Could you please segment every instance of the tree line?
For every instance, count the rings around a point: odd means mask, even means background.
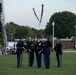
[[[13,42],[16,37],[16,39],[19,38],[20,36],[24,36],[22,37],[26,38],[30,36],[33,38],[36,36],[38,36],[42,38],[47,36],[51,36],[52,34],[52,23],[54,20],[55,24],[54,28],[55,30],[55,37],[60,38],[64,38],[68,37],[69,38],[73,36],[75,36],[75,29],[76,21],[76,17],[75,13],[74,13],[67,11],[64,11],[60,12],[56,12],[51,16],[50,17],[50,18],[46,25],[46,28],[44,29],[37,30],[37,29],[29,27],[30,26],[23,26],[13,23],[15,22],[10,22],[5,25],[6,29],[7,36],[7,40],[9,41],[13,40]]]
[[[36,36],[38,36],[42,38],[43,38],[44,32],[44,30],[42,29],[38,30],[30,27],[28,26],[21,26],[16,24],[12,22],[6,24],[6,29],[8,41],[11,41],[12,38],[13,42],[15,38],[18,39],[19,39],[20,36],[24,36],[22,37],[27,38],[30,36],[33,38]]]

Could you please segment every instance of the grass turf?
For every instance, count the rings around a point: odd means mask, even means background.
[[[44,65],[43,56],[42,57],[42,67],[41,68],[37,68],[36,59],[36,57],[33,65],[34,66],[30,68],[29,66],[28,68],[28,54],[23,54],[23,63],[22,68],[16,68],[16,55],[4,56],[0,56],[0,75],[76,75],[76,53],[63,53],[62,60],[63,60],[62,63],[62,68],[57,68],[57,63],[55,53],[53,53],[55,52],[51,53],[50,58],[51,56],[51,62],[50,69],[46,69]]]

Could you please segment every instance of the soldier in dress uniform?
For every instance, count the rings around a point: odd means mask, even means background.
[[[43,44],[43,48],[44,60],[45,65],[46,69],[49,69],[50,67],[50,55],[52,44],[50,40],[50,37],[47,37],[47,39]]]
[[[40,68],[41,68],[41,58],[42,52],[40,52],[42,49],[42,43],[39,37],[38,38],[35,44],[35,47],[36,51],[35,49],[37,63],[37,67]]]
[[[55,47],[54,48],[54,49],[56,53],[57,62],[57,66],[60,67],[62,66],[62,44],[60,43],[60,39],[57,39],[57,43]]]
[[[27,43],[26,42],[27,46],[27,47],[29,51],[29,67],[32,67],[34,62],[34,51],[35,49],[34,42],[33,42],[31,37],[29,37],[29,39]]]
[[[22,52],[25,48],[24,49],[25,46],[23,41],[23,37],[20,37],[20,39],[17,44],[16,47],[17,45],[16,55],[17,53],[17,68],[20,68],[22,65]]]

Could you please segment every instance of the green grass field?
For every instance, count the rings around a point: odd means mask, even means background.
[[[43,56],[42,57],[42,68],[37,68],[36,64],[36,60],[35,58],[34,64],[32,68],[28,67],[28,54],[24,54],[23,57],[23,63],[22,68],[16,68],[16,55],[4,56],[0,56],[0,75],[76,75],[76,53],[63,53],[63,55],[62,60],[63,58],[62,68],[57,68],[57,64],[56,59],[54,51],[53,54],[52,52],[50,56],[51,58],[51,64],[50,69],[46,69],[44,65]]]

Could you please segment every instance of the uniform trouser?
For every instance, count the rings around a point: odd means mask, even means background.
[[[21,67],[22,65],[22,54],[17,54],[17,68]]]
[[[61,63],[62,59],[61,56],[63,56],[58,53],[56,53],[57,62],[57,66],[60,67],[61,67],[62,61]]]
[[[40,54],[36,53],[36,54],[37,66],[39,68],[41,68],[41,52]]]
[[[46,69],[49,69],[50,67],[50,54],[44,54],[44,61]]]
[[[34,52],[30,52],[29,55],[29,67],[32,67],[34,60]]]

